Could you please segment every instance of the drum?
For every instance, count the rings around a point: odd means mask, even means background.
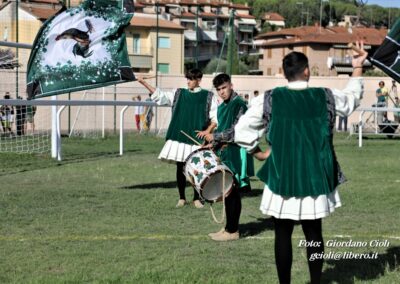
[[[221,162],[219,158],[212,150],[199,148],[201,149],[196,150],[189,155],[185,161],[184,169],[184,173],[187,179],[198,192],[205,201],[212,202],[222,201],[222,197],[227,197],[230,193],[232,189],[234,181],[233,174],[226,165]]]

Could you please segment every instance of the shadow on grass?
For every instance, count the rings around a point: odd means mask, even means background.
[[[254,188],[249,192],[242,192],[241,194],[242,198],[248,198],[261,196],[263,192],[263,189],[254,189]]]
[[[351,284],[355,283],[355,280],[360,281],[368,281],[375,280],[385,275],[386,272],[397,270],[400,265],[400,246],[388,248],[384,254],[378,254],[378,259],[368,260],[352,259],[330,260],[326,261],[326,263],[333,266],[323,271],[322,279],[322,283],[332,283]]]
[[[138,189],[148,189],[167,188],[177,188],[177,184],[176,181],[171,181],[167,182],[162,182],[143,184],[139,184],[135,185],[127,186],[120,187],[120,189],[127,189],[131,190]],[[188,183],[187,186],[189,185]]]
[[[241,234],[242,237],[248,237],[255,236],[267,230],[273,230],[274,228],[274,223],[272,218],[267,218],[269,219],[263,218],[256,218],[256,221],[244,224],[240,224],[239,226],[239,230]]]
[[[82,154],[68,153],[63,153],[63,161],[58,161],[49,157],[44,158],[39,161],[35,160],[35,156],[30,155],[24,160],[23,156],[16,161],[9,161],[8,166],[9,167],[4,168],[4,171],[0,171],[0,177],[3,176],[15,174],[37,170],[40,170],[57,167],[61,167],[70,164],[75,164],[87,162],[91,162],[99,160],[106,158],[116,158],[120,157],[119,152],[115,151],[112,152],[108,151],[109,152],[103,151],[105,152],[99,152]],[[141,150],[129,150],[128,152],[136,152]],[[6,159],[5,163],[8,162]]]

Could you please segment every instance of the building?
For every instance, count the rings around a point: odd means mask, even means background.
[[[271,26],[277,28],[275,29],[280,29],[285,27],[285,21],[284,17],[277,13],[269,12],[267,13],[265,13],[261,19],[261,29],[263,28],[265,24],[267,24]]]
[[[222,48],[228,29],[231,12],[234,12],[233,23],[235,29],[238,48],[240,54],[248,54],[253,50],[253,37],[256,25],[255,17],[250,14],[250,7],[246,4],[235,4],[226,0],[186,0],[182,1],[166,0],[143,0],[139,1],[135,1],[135,6],[146,14],[158,14],[158,17],[171,21],[184,27],[185,47],[184,57],[186,67],[188,68],[196,66],[203,67],[213,58],[218,58],[222,49],[222,54],[226,54],[226,41],[224,51]]]
[[[136,13],[131,21],[131,25],[126,29],[127,47],[131,65],[135,72],[146,73],[155,73],[157,63],[158,65],[158,72],[164,74],[180,74],[184,73],[184,28],[178,24],[162,19],[158,19],[158,53],[157,50],[157,18],[151,15]]]
[[[283,74],[281,65],[283,57],[287,54],[293,51],[297,51],[305,53],[308,57],[311,65],[310,67],[312,75],[317,76],[333,76],[352,73],[351,61],[349,55],[350,50],[348,44],[359,40],[363,40],[365,49],[372,54],[381,44],[387,33],[387,29],[381,29],[358,27],[359,28],[329,27],[325,28],[317,26],[305,26],[261,34],[256,37],[262,56],[259,61],[259,65],[264,75],[274,75]],[[371,67],[371,64],[367,62],[365,67]]]

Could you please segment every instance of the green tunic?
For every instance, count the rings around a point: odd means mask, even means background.
[[[172,140],[192,145],[195,143],[180,132],[183,131],[193,138],[196,138],[196,130],[204,130],[207,126],[210,118],[206,117],[206,112],[208,92],[207,90],[201,90],[198,92],[191,92],[187,89],[180,89],[180,94],[178,99],[176,102],[169,127],[166,136],[166,140]],[[198,140],[200,144],[203,141]]]
[[[233,143],[229,143],[217,151],[217,155],[221,158],[221,160],[234,174],[241,187],[248,185],[249,177],[254,175],[254,169],[252,155],[247,154],[246,150]],[[222,132],[233,127],[237,120],[237,117],[241,110],[245,112],[247,109],[246,103],[238,95],[227,103],[223,102],[218,107],[217,115],[218,121],[218,126],[216,130],[217,133]]]
[[[338,183],[335,166],[332,138],[329,127],[326,92],[321,88],[308,88],[304,90],[292,90],[285,87],[273,89],[272,98],[272,107],[270,127],[266,137],[271,146],[271,154],[257,174],[260,179],[266,183],[272,192],[287,197],[296,197],[317,196],[323,194],[328,194],[333,191]]]

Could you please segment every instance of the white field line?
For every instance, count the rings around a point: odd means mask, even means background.
[[[12,235],[8,236],[0,235],[0,241],[19,241],[23,242],[30,241],[120,241],[143,240],[176,240],[191,239],[195,240],[204,239],[208,239],[207,234],[201,235],[174,235],[152,234],[144,235],[146,234],[133,234],[131,235],[70,235],[48,236],[42,236],[38,237],[34,236],[18,236]],[[389,240],[400,240],[400,236],[395,236],[377,235],[373,236],[369,235],[325,235],[324,240],[333,239],[360,239]],[[241,240],[273,240],[275,236],[248,236],[246,237],[242,237]],[[293,235],[292,239],[304,239],[304,235]]]

